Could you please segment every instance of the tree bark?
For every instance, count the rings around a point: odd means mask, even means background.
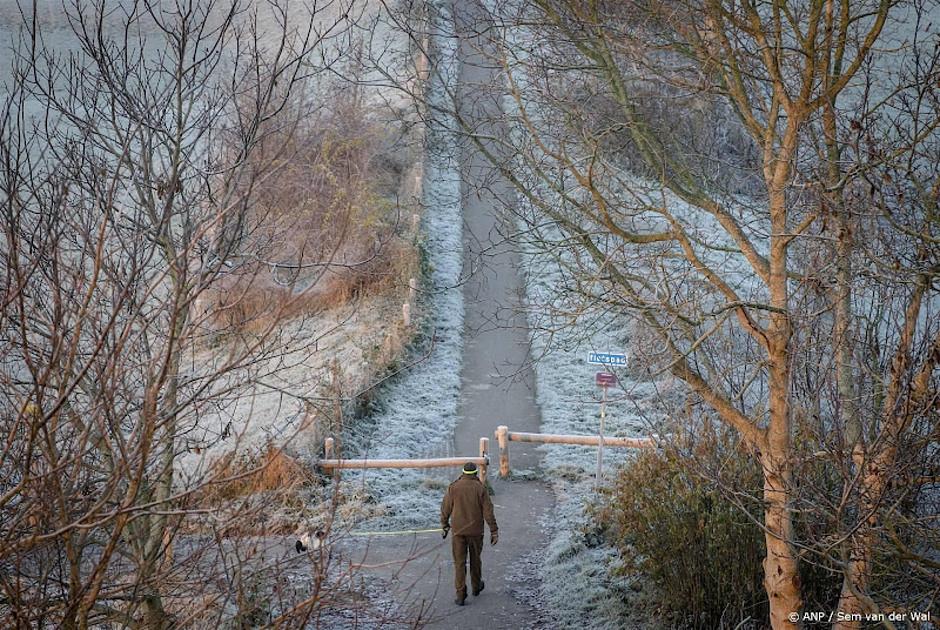
[[[925,360],[909,383],[907,379],[913,369],[911,352],[924,295],[929,282],[925,276],[921,276],[908,303],[898,345],[892,361],[891,378],[881,412],[880,433],[872,442],[869,452],[862,451],[854,456],[857,469],[861,472],[857,516],[859,520],[857,530],[851,538],[850,553],[846,563],[838,610],[847,613],[877,612],[877,605],[868,594],[872,573],[873,557],[878,538],[878,529],[882,524],[885,514],[882,504],[897,460],[900,438],[916,413],[916,409],[926,398],[929,378],[940,361],[940,334],[936,337]],[[856,630],[862,623],[849,620],[834,623],[833,628],[839,630]]]
[[[790,501],[792,485],[790,389],[790,342],[792,331],[789,315],[788,256],[788,213],[786,192],[790,176],[790,162],[796,151],[803,112],[794,109],[783,135],[779,151],[765,155],[764,172],[769,195],[768,206],[771,227],[768,289],[772,311],[767,329],[769,386],[769,422],[767,430],[767,450],[760,455],[764,471],[765,531],[767,554],[764,562],[765,586],[769,600],[771,625],[776,630],[799,627],[800,623],[792,621],[792,614],[801,612],[802,602],[797,555],[793,546],[794,534]]]
[[[765,531],[766,556],[763,564],[765,589],[769,597],[771,626],[775,629],[800,627],[790,619],[791,613],[800,613],[802,602],[797,556],[792,544],[793,536],[792,515],[788,499],[792,470],[787,460],[765,454],[761,459],[764,473]]]
[[[770,393],[769,402],[770,422],[768,427],[766,449],[761,455],[764,478],[765,530],[766,556],[764,562],[764,582],[769,601],[771,626],[776,630],[799,627],[799,623],[791,621],[791,614],[801,612],[802,604],[798,558],[793,544],[794,532],[790,499],[792,488],[791,438],[789,386],[790,377],[788,352],[789,326],[784,315],[775,313],[770,330]],[[772,257],[772,267],[776,266]]]

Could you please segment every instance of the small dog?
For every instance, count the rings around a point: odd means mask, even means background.
[[[316,550],[321,548],[325,543],[326,534],[323,530],[318,530],[314,533],[306,532],[299,537],[295,543],[295,548],[297,553],[303,553],[309,550]]]

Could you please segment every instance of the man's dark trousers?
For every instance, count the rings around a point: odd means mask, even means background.
[[[455,583],[457,598],[465,598],[467,594],[466,581],[466,563],[469,555],[471,585],[474,591],[479,591],[482,580],[482,571],[481,554],[483,546],[483,536],[470,536],[452,535],[452,548],[455,570]]]

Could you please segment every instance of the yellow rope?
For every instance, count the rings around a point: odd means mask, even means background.
[[[408,530],[363,532],[350,532],[350,535],[355,536],[386,536],[397,535],[416,534],[427,533],[442,532],[443,528],[437,528],[435,529],[424,529]]]

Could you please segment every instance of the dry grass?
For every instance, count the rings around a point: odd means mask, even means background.
[[[190,534],[203,534],[213,532],[222,538],[293,535],[299,531],[309,529],[311,523],[324,524],[335,521],[346,522],[381,515],[384,508],[373,502],[357,488],[347,487],[331,501],[325,501],[324,492],[329,492],[311,468],[279,449],[269,446],[264,451],[251,456],[229,454],[212,464],[210,476],[214,481],[205,485],[189,497],[192,504],[213,513],[188,519],[184,530]]]
[[[354,375],[356,382],[342,384],[353,392],[387,371],[399,357],[411,334],[401,322],[401,307],[409,293],[409,279],[420,275],[419,254],[411,220],[412,207],[399,209],[392,199],[411,199],[416,192],[402,184],[417,181],[413,169],[406,174],[386,129],[370,120],[370,113],[357,104],[338,102],[328,112],[296,128],[273,131],[266,139],[257,168],[275,167],[252,192],[244,242],[253,254],[224,276],[204,296],[210,328],[216,332],[215,339],[225,339],[229,334],[260,333],[287,321],[342,307],[368,297],[368,306],[388,315],[378,344],[364,351],[370,374]],[[280,449],[271,446],[252,455],[229,453],[213,464],[210,476],[217,481],[202,488],[191,499],[194,504],[215,510],[213,518],[199,522],[194,529],[203,532],[223,521],[222,536],[231,537],[293,533],[299,525],[324,518],[318,496],[322,490],[313,471]],[[377,509],[357,496],[345,496],[336,508],[341,518],[352,518]],[[303,439],[322,445],[321,426],[313,424],[302,429]],[[299,266],[300,272],[273,274],[277,264]]]
[[[278,322],[341,307],[359,298],[382,294],[399,298],[399,304],[408,297],[408,280],[418,274],[418,252],[413,245],[397,235],[392,237],[370,261],[354,267],[326,271],[314,286],[302,291],[273,284],[258,276],[223,279],[207,296],[212,309],[210,318],[213,330],[259,332]]]
[[[409,278],[414,276],[418,267],[418,254],[408,225],[398,225],[399,209],[394,201],[401,188],[405,169],[401,163],[401,151],[388,132],[358,100],[342,97],[327,111],[299,125],[270,130],[252,166],[264,177],[250,192],[249,212],[241,247],[252,252],[249,260],[222,278],[206,296],[211,327],[219,331],[257,331],[283,320],[339,306],[366,294],[389,291],[407,296]]]
[[[238,455],[230,453],[216,461],[212,466],[210,478],[220,481],[209,484],[202,490],[198,504],[217,505],[224,502],[260,493],[273,493],[284,495],[295,493],[302,487],[315,482],[315,476],[307,467],[280,449],[268,446],[264,451],[256,455]]]

